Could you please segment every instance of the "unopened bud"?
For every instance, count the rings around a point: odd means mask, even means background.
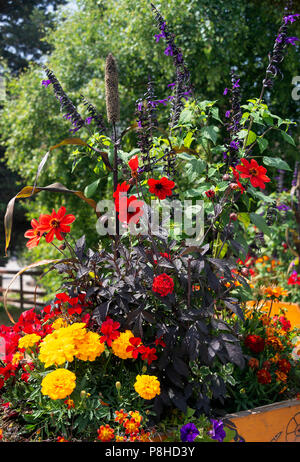
[[[83,389],[80,393],[80,396],[83,400],[86,396],[86,391],[84,390]]]
[[[120,391],[121,387],[121,384],[118,380],[115,384],[117,390]]]
[[[228,174],[224,174],[222,178],[224,182],[225,181],[229,181],[230,179],[230,175]]]
[[[237,183],[230,183],[230,188],[233,190],[237,190],[239,187]]]
[[[238,219],[238,215],[235,213],[231,213],[230,216],[230,220],[232,221],[236,221]]]
[[[144,374],[147,370],[147,367],[144,365],[142,369],[142,371]]]
[[[61,251],[65,250],[66,246],[66,244],[64,243],[59,246],[59,250],[63,250]]]

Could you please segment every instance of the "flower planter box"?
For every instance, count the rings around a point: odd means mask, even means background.
[[[246,411],[242,411],[235,414],[226,415],[223,420],[225,424],[236,431],[238,437],[243,439],[247,442],[300,442],[300,401],[295,399],[256,408]]]
[[[272,317],[274,315],[278,315],[280,311],[280,308],[284,308],[288,311],[286,311],[286,316],[289,320],[291,323],[291,327],[294,328],[300,328],[300,305],[298,304],[278,302],[273,302],[271,313]],[[272,304],[268,301],[262,305],[260,309],[265,312],[268,313]],[[258,302],[252,301],[251,301],[247,303],[247,307],[251,308],[252,307]]]

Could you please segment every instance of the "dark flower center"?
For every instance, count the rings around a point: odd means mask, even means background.
[[[249,173],[253,176],[257,176],[258,175],[258,171],[255,169],[253,168],[249,170]]]
[[[54,219],[53,218],[50,222],[50,226],[53,228],[58,228],[60,224],[60,222],[58,220]]]
[[[159,183],[155,185],[156,190],[162,190],[163,189],[163,185],[160,183]]]

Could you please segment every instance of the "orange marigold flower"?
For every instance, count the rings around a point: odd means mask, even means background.
[[[130,411],[129,414],[137,423],[141,423],[142,419],[143,419],[139,412],[137,411]]]
[[[144,431],[146,430],[142,429],[139,436],[138,437],[138,441],[141,442],[149,442],[151,441],[150,436],[151,435],[150,432],[146,432]]]
[[[250,358],[248,362],[248,366],[252,369],[257,369],[259,367],[259,363],[258,359],[251,357],[253,358]]]
[[[4,430],[0,429],[0,440],[4,439],[3,438],[3,431]]]
[[[267,384],[271,383],[272,379],[270,373],[265,369],[261,369],[257,371],[257,379],[259,383],[263,384]]]
[[[125,412],[124,409],[119,410],[121,411],[115,411],[115,416],[116,414],[115,421],[118,422],[120,424],[122,424],[126,419],[128,415],[129,414]]]
[[[279,370],[285,373],[286,374],[288,374],[291,368],[291,363],[287,360],[284,358],[280,360],[279,359],[278,364]]]
[[[105,442],[109,442],[113,440],[114,438],[114,429],[112,429],[107,423],[105,426],[103,425],[102,424],[98,430],[97,429],[98,437],[97,437],[100,441]]]
[[[279,298],[279,297],[288,295],[288,291],[284,289],[281,287],[267,287],[263,289],[263,293],[266,297],[271,298]]]
[[[58,436],[57,438],[57,442],[67,442],[69,441],[64,438],[65,437]]]
[[[127,437],[125,436],[116,435],[115,440],[117,442],[125,442],[127,441]]]
[[[277,378],[275,379],[280,382],[286,382],[287,380],[287,375],[283,372],[279,370],[275,371],[275,373]]]
[[[271,336],[267,338],[266,343],[269,347],[270,346],[276,350],[280,350],[284,347],[283,346],[279,338],[275,336]]]
[[[65,404],[67,405],[68,409],[74,408],[75,406],[74,402],[73,400],[69,398],[70,399],[65,400],[64,403]]]
[[[130,435],[133,434],[137,433],[140,425],[140,422],[138,422],[133,418],[129,419],[126,419],[124,423],[123,424],[124,428],[126,429],[125,433]]]

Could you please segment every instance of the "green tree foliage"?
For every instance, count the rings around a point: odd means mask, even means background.
[[[69,8],[65,13],[57,16],[57,27],[46,35],[47,42],[54,48],[46,65],[52,69],[70,98],[78,107],[83,117],[88,115],[79,97],[82,93],[105,116],[104,68],[106,57],[111,51],[116,58],[119,66],[119,83],[122,123],[124,127],[134,120],[135,101],[145,93],[148,76],[154,79],[156,96],[160,99],[170,95],[168,85],[174,78],[172,59],[164,54],[165,45],[161,41],[157,44],[153,35],[158,34],[149,0],[102,0],[78,0],[78,9]],[[284,1],[235,0],[163,0],[155,3],[176,35],[176,43],[181,47],[190,70],[196,97],[218,101],[223,119],[229,101],[223,95],[224,88],[230,85],[230,71],[232,67],[240,75],[243,101],[258,97],[268,62],[268,53],[272,50],[283,13]],[[7,160],[9,167],[20,174],[26,184],[33,184],[38,166],[48,148],[70,135],[70,124],[63,119],[50,85],[47,89],[40,84],[45,77],[42,68],[32,64],[26,72],[8,82],[9,97],[2,112],[0,128],[7,146]],[[64,147],[52,152],[39,180],[39,185],[43,186],[57,181],[72,189],[84,190],[86,186],[99,178],[99,168],[94,169],[94,162],[81,147],[76,152],[84,152],[78,164],[74,164],[74,148]],[[299,52],[297,47],[289,46],[287,55],[281,67],[285,79],[277,78],[272,91],[265,94],[265,100],[273,113],[296,120],[299,114],[299,102],[292,100],[292,78],[298,74]],[[90,245],[96,243],[98,238],[95,228],[95,220],[88,206],[74,197],[42,193],[26,204],[29,218],[64,204],[70,213],[76,212],[78,229],[75,222],[73,227],[75,236],[84,222]],[[277,153],[289,160],[296,157],[296,148],[283,142],[282,137],[278,137]],[[105,196],[106,181],[104,177],[92,196],[96,201]],[[299,29],[299,22],[290,26],[291,36],[296,36]],[[134,148],[134,138],[128,135],[126,149]],[[82,130],[76,134],[85,139],[89,135]],[[36,257],[40,249],[31,253]]]

